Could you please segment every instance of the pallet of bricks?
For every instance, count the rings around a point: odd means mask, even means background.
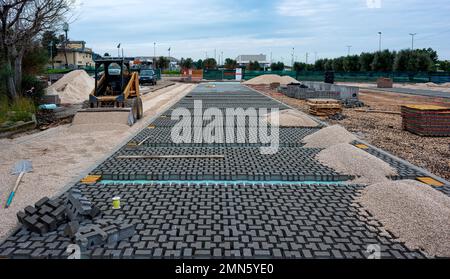
[[[331,99],[309,99],[307,100],[307,104],[309,107],[309,113],[316,116],[332,116],[342,112],[342,107],[341,103],[337,100]]]
[[[443,107],[439,106],[429,105],[411,105],[407,106],[402,106],[403,129],[412,133],[422,136],[433,136],[446,137],[450,136],[450,108]]]

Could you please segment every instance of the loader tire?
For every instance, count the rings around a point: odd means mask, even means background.
[[[139,109],[137,99],[133,99],[131,109],[134,120],[135,123],[139,118],[138,119],[139,113]]]
[[[141,98],[139,97],[138,97],[135,99],[137,103],[138,114],[137,112],[137,119],[139,120],[143,118],[143,113],[144,115],[143,108],[143,103]]]

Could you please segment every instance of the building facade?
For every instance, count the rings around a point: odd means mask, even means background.
[[[67,64],[69,68],[77,68],[90,67],[95,65],[93,58],[93,52],[91,48],[86,48],[86,42],[82,41],[70,41],[66,44],[65,51],[63,44],[58,45],[58,50],[57,55],[53,58],[55,68],[63,68],[66,64],[66,55],[67,57]]]
[[[261,67],[266,68],[270,67],[270,63],[271,62],[267,61],[267,56],[263,54],[258,54],[260,55],[239,55],[236,59],[238,65],[244,67],[246,67],[250,62],[254,62],[257,61],[260,65]]]

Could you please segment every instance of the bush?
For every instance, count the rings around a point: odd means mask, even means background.
[[[0,97],[0,123],[4,122],[9,121],[15,122],[22,121],[26,122],[31,120],[32,114],[36,112],[36,108],[34,103],[31,99],[25,98],[20,98],[16,100],[11,104],[9,106],[8,98],[2,94]]]
[[[22,80],[22,87],[24,91],[31,89],[33,86],[35,89],[33,96],[25,96],[27,97],[31,97],[32,101],[37,105],[42,97],[45,93],[46,83],[36,78],[35,76],[25,75]]]

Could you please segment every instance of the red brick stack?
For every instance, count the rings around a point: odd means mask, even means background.
[[[407,106],[402,106],[403,129],[415,134],[422,136],[427,136],[446,137],[450,136],[450,108],[443,107],[431,105],[409,105]]]

